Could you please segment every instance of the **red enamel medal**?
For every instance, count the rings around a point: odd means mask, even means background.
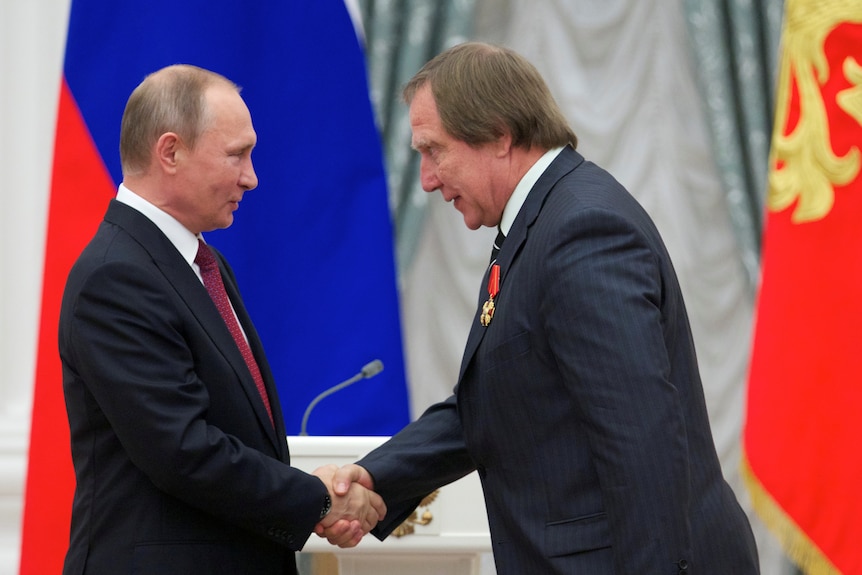
[[[500,269],[498,264],[493,264],[489,273],[488,290],[489,299],[483,304],[482,313],[480,317],[481,326],[487,327],[490,323],[493,317],[495,308],[494,299],[499,294],[499,287]]]

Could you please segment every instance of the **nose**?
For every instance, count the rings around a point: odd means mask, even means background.
[[[239,184],[245,191],[249,191],[257,187],[258,183],[258,179],[255,172],[251,158],[249,157],[244,161],[240,176]]]
[[[439,180],[434,163],[427,159],[422,157],[420,161],[420,182],[422,187],[425,192],[433,192],[441,187],[442,182]]]

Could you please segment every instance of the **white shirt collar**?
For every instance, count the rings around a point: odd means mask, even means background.
[[[155,224],[165,235],[191,267],[197,272],[194,262],[198,248],[198,237],[191,232],[172,216],[127,188],[124,184],[120,184],[116,198],[120,202],[133,208],[141,213]]]
[[[525,201],[530,191],[541,176],[548,167],[564,148],[558,147],[550,150],[543,154],[521,179],[506,204],[499,227],[504,235],[508,235],[514,221]]]

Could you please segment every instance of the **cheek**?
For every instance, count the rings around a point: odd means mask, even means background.
[[[460,188],[464,186],[465,181],[469,180],[471,174],[469,166],[465,166],[458,162],[444,161],[435,166],[435,172],[438,179],[449,187]]]

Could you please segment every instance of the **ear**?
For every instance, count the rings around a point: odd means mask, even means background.
[[[504,130],[502,134],[493,144],[496,155],[500,158],[507,156],[510,152],[512,148],[512,136],[508,130]]]
[[[172,132],[168,132],[161,135],[156,144],[155,149],[155,158],[161,170],[166,173],[173,174],[176,172],[179,160],[184,148],[178,135]]]

